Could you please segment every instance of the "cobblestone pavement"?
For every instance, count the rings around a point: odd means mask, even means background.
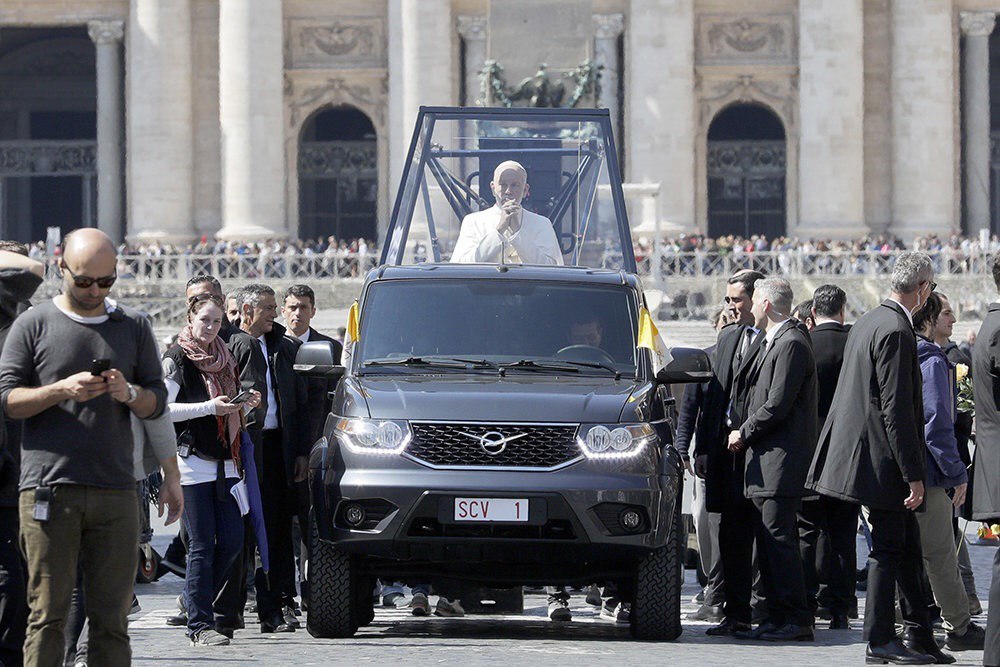
[[[449,619],[412,617],[407,610],[377,608],[374,623],[349,640],[316,640],[303,629],[291,634],[261,635],[255,617],[246,615],[247,629],[237,632],[232,646],[213,648],[194,648],[185,638],[184,629],[166,626],[165,618],[175,612],[175,601],[184,581],[170,574],[156,583],[137,587],[142,609],[130,625],[135,666],[204,665],[223,667],[242,665],[294,665],[298,667],[378,661],[388,664],[443,663],[467,665],[488,664],[559,664],[590,665],[627,664],[714,665],[752,664],[792,666],[805,665],[858,665],[864,663],[864,645],[861,638],[861,621],[853,621],[850,631],[830,631],[820,620],[814,644],[770,645],[709,638],[703,633],[709,624],[684,621],[683,635],[673,643],[633,642],[627,628],[601,619],[597,609],[586,605],[581,594],[572,598],[573,622],[555,625],[546,619],[546,598],[542,595],[526,595],[523,616],[486,616]],[[970,546],[981,601],[986,604],[994,548],[982,546]],[[684,614],[696,609],[691,599],[699,590],[693,572],[687,571],[684,589]],[[959,665],[979,665],[982,661],[982,651],[955,653]],[[160,528],[153,541],[161,554],[169,541],[171,530]],[[985,626],[985,613],[975,620]],[[865,547],[859,539],[859,551]]]

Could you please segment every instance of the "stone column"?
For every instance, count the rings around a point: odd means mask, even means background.
[[[393,201],[402,171],[419,106],[446,105],[454,104],[455,79],[458,74],[454,59],[453,37],[454,31],[450,0],[389,0],[388,14],[389,36],[390,175]]]
[[[143,240],[159,240],[166,243],[191,241],[195,236],[192,218],[192,156],[191,31],[190,0],[131,0],[127,36],[127,104],[128,238]]]
[[[487,17],[480,15],[462,15],[457,17],[457,32],[464,41],[465,45],[465,69],[464,74],[465,98],[463,102],[464,106],[480,106],[481,72],[487,57]]]
[[[660,188],[656,213],[664,234],[672,234],[679,230],[695,230],[695,135],[694,0],[631,0],[625,50],[630,75],[626,92],[626,136],[632,138],[626,151],[626,178],[629,182],[667,185]]]
[[[892,224],[889,231],[907,240],[917,235],[932,233],[947,235],[957,225],[955,104],[954,93],[955,42],[951,4],[937,0],[892,0],[892,71],[891,82],[893,155],[892,176]]]
[[[222,139],[222,227],[217,236],[232,239],[263,239],[288,237],[285,219],[284,109],[283,92],[283,28],[281,0],[221,0],[219,19],[219,108]]]
[[[122,218],[122,166],[123,162],[122,143],[122,98],[123,76],[120,47],[124,34],[124,24],[120,21],[93,21],[88,24],[88,32],[96,47],[97,73],[97,215],[98,227],[106,233],[117,243],[123,239]]]
[[[610,110],[612,126],[617,134],[619,128],[620,104],[618,91],[621,66],[619,61],[618,40],[624,29],[624,16],[620,14],[593,14],[595,64],[603,66],[600,77],[600,95],[597,106]],[[616,139],[619,143],[623,139],[617,135]]]
[[[800,124],[798,162],[799,186],[799,229],[789,233],[821,237],[857,238],[864,235],[864,71],[863,48],[864,21],[862,0],[799,0],[799,84]]]
[[[964,188],[966,220],[966,233],[976,235],[982,230],[990,230],[990,150],[991,140],[989,38],[994,28],[996,16],[994,11],[961,12],[960,25],[964,41],[962,65],[963,152]]]

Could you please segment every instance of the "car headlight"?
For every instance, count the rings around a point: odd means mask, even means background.
[[[399,420],[375,420],[363,418],[340,418],[337,423],[334,432],[338,439],[346,445],[349,450],[355,453],[378,454],[392,455],[402,453],[413,437],[408,422]]]
[[[631,458],[641,453],[646,446],[654,441],[656,437],[655,429],[648,423],[612,425],[594,425],[583,431],[578,438],[578,444],[585,455],[589,458]]]

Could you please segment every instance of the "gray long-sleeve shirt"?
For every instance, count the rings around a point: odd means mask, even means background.
[[[112,367],[120,370],[128,382],[156,393],[157,403],[153,416],[159,416],[164,408],[166,393],[153,333],[148,323],[137,312],[119,306],[109,312],[109,318],[101,324],[82,324],[71,319],[50,300],[33,308],[16,320],[10,331],[0,359],[0,401],[5,412],[9,393],[17,387],[39,387],[54,383],[76,373],[90,370],[93,359],[110,358]],[[24,421],[20,491],[35,488],[41,482],[51,485],[75,484],[114,489],[134,489],[133,446],[129,408],[106,394],[86,402],[66,400]]]

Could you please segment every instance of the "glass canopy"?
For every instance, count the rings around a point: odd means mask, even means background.
[[[447,262],[557,264],[636,271],[618,164],[608,110],[457,108],[421,107],[381,257],[382,264],[410,264]],[[517,178],[527,178],[526,192],[517,192]]]

